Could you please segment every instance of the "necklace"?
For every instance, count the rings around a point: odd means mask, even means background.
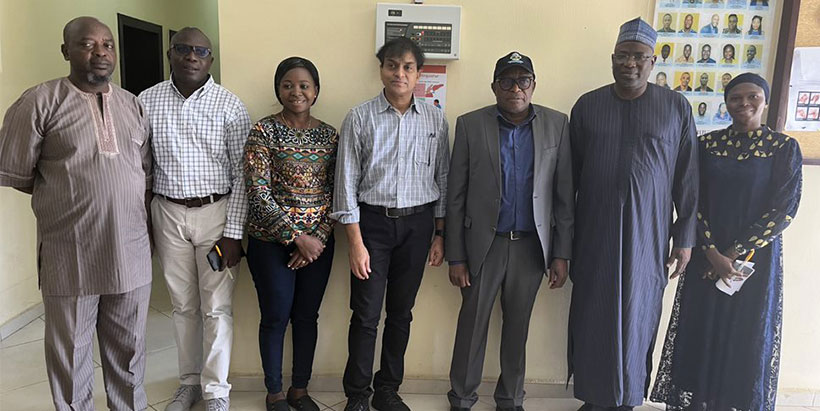
[[[279,114],[280,119],[287,127],[292,129],[296,129],[295,127],[291,126],[289,122],[286,119],[282,111]],[[311,127],[312,121],[312,117],[309,117],[307,124],[305,128],[306,129],[310,129]]]

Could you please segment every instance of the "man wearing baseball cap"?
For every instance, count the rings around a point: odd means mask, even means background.
[[[512,52],[497,61],[491,85],[497,103],[463,115],[457,119],[456,132],[448,179],[447,212],[445,247],[451,284],[461,288],[463,301],[459,316],[450,375],[451,387],[448,397],[453,411],[468,410],[477,400],[476,390],[481,382],[489,320],[495,298],[500,290],[503,313],[501,352],[501,373],[494,396],[499,411],[521,411],[524,398],[525,350],[531,312],[543,276],[549,266],[550,288],[560,288],[566,280],[571,247],[574,196],[568,122],[567,115],[530,102],[536,86],[534,69],[530,58],[518,52]]]

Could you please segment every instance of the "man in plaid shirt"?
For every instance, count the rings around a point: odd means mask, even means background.
[[[246,108],[235,95],[214,82],[209,72],[213,59],[210,40],[198,29],[185,27],[172,38],[168,55],[172,70],[171,78],[144,91],[139,97],[145,106],[150,120],[153,136],[154,173],[159,177],[154,180],[151,209],[154,241],[173,305],[173,314],[179,359],[180,385],[166,411],[187,411],[198,399],[205,398],[207,410],[228,410],[230,385],[227,381],[232,341],[232,297],[235,276],[230,271],[241,259],[241,244],[247,212],[247,204],[242,175],[242,152],[251,124]],[[222,256],[219,271],[212,270],[206,256],[213,248]]]

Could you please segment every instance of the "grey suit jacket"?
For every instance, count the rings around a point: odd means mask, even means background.
[[[471,275],[477,274],[485,259],[495,235],[501,201],[501,177],[499,131],[496,106],[492,105],[460,116],[457,120],[448,181],[447,211],[445,248],[447,261],[467,261]],[[533,210],[536,228],[543,252],[545,273],[552,257],[570,259],[574,216],[574,194],[568,121],[567,115],[542,106],[532,105],[535,115],[532,125],[533,131],[534,153]]]

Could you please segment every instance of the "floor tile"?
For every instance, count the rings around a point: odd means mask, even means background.
[[[563,398],[559,399],[543,398],[525,398],[524,405],[525,410],[530,410],[534,411],[538,410],[561,411],[576,411],[583,404],[580,400]]]
[[[230,407],[231,411],[265,411],[265,406],[264,402],[265,392],[232,392],[230,395]],[[193,408],[192,411],[196,411]]]
[[[43,340],[38,340],[6,348],[0,349],[0,389],[0,393],[5,393],[18,388],[23,387],[40,382],[47,381],[46,367],[44,353],[44,344]]]
[[[777,406],[789,406],[808,407],[812,406],[814,398],[814,392],[810,391],[785,390],[783,391],[779,391],[777,397]]]
[[[166,283],[162,275],[159,275],[154,278],[152,282],[152,289],[149,303],[150,307],[160,312],[169,312],[173,309],[170,301],[170,297],[168,292]]]
[[[156,404],[152,404],[151,406],[154,410],[159,411],[164,411],[165,408],[170,401],[171,400],[165,400],[167,401],[163,401]]]
[[[46,411],[54,409],[49,385],[47,381],[43,381],[10,391],[6,393],[0,394],[0,410],[31,411]],[[102,371],[100,368],[95,368],[94,377],[94,389],[93,387],[95,409],[102,410],[107,409],[105,392]]]
[[[148,397],[148,402],[152,405],[164,401],[169,400],[179,385],[178,374],[177,351],[175,346],[164,350],[148,354],[146,360],[146,369],[147,371],[144,382],[145,390]]]
[[[172,347],[176,347],[173,324],[172,320],[157,310],[151,308],[149,310],[146,328],[146,352],[151,353],[167,349]]]
[[[324,408],[331,408],[336,405],[346,402],[346,398],[343,392],[309,392],[309,395],[317,402],[320,407],[324,406]]]
[[[0,342],[0,348],[4,348],[43,339],[44,337],[44,328],[45,324],[43,320],[37,317],[27,325]]]

